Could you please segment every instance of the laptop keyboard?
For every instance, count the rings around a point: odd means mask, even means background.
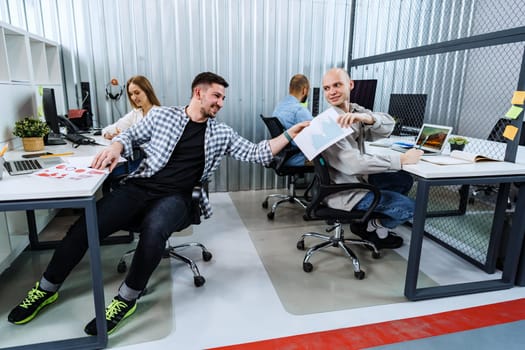
[[[11,175],[21,174],[25,174],[33,172],[43,168],[37,160],[28,159],[26,160],[6,161],[4,164],[5,167]]]
[[[15,169],[18,171],[33,170],[37,170],[42,169],[42,168],[39,163],[35,160],[21,160],[17,161],[13,161]]]

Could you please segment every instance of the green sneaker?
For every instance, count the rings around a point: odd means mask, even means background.
[[[30,290],[24,300],[9,313],[8,317],[8,321],[15,324],[24,324],[30,321],[35,318],[38,313],[43,307],[56,301],[58,297],[58,292],[51,292],[45,291],[39,288],[39,282],[37,282],[34,288]]]
[[[115,331],[119,323],[134,313],[136,309],[136,300],[132,301],[128,301],[124,299],[117,295],[106,309],[107,333],[110,334]],[[84,330],[88,335],[97,335],[96,318],[95,318],[87,324]]]

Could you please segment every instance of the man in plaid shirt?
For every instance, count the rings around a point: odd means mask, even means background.
[[[278,137],[255,144],[239,136],[231,127],[217,122],[215,117],[223,105],[228,84],[222,77],[210,72],[205,72],[196,76],[192,84],[192,95],[189,105],[184,107],[160,107],[152,109],[147,117],[113,139],[112,144],[96,155],[92,163],[92,168],[113,170],[119,161],[121,155],[125,157],[132,154],[133,146],[143,145],[145,156],[139,167],[124,180],[123,184],[97,202],[98,229],[100,241],[118,230],[137,230],[141,233],[130,269],[116,296],[106,309],[107,333],[113,332],[121,321],[131,315],[136,310],[136,300],[145,288],[150,277],[162,258],[166,242],[172,232],[179,231],[190,225],[192,216],[191,193],[194,186],[207,181],[225,155],[243,161],[254,162],[268,165],[274,156],[286,146],[309,122],[298,123]],[[58,296],[58,290],[74,267],[80,262],[88,247],[85,220],[82,216],[69,230],[57,249],[43,275],[21,303],[12,310],[8,317],[9,322],[22,325],[32,320],[41,308],[55,301]],[[207,194],[203,191],[200,205],[202,214],[208,219],[212,213]],[[84,329],[87,334],[97,335],[95,318]]]

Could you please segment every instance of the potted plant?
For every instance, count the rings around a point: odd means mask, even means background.
[[[42,120],[30,117],[25,117],[24,119],[19,121],[15,122],[15,126],[13,132],[14,135],[22,138],[23,146],[25,151],[38,151],[44,149],[44,138],[50,131],[48,125]]]
[[[465,145],[469,143],[469,141],[467,138],[460,136],[453,136],[449,138],[448,141],[449,142],[451,151],[455,150],[459,150],[461,151],[464,149]]]

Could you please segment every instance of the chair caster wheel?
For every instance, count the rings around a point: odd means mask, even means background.
[[[275,215],[275,213],[271,212],[270,211],[267,215],[268,219],[273,220]]]
[[[205,284],[205,280],[206,281],[204,277],[202,276],[195,276],[194,279],[194,284],[196,287],[200,287]]]
[[[202,254],[203,260],[206,261],[210,261],[212,258],[212,253],[208,251],[203,251]]]
[[[372,258],[375,259],[379,259],[381,257],[381,253],[379,251],[377,252],[373,251],[372,254]]]
[[[125,273],[127,269],[126,262],[124,261],[122,261],[118,263],[117,269],[118,273]]]
[[[303,270],[306,272],[311,272],[313,269],[313,265],[311,263],[307,262],[305,263],[303,263]]]
[[[297,242],[296,246],[298,250],[304,250],[305,248],[304,240],[301,240]]]
[[[354,272],[354,275],[356,279],[360,280],[364,279],[365,275],[365,272],[361,270],[359,271]]]
[[[262,204],[262,208],[267,209],[268,207],[268,201],[264,201]]]

